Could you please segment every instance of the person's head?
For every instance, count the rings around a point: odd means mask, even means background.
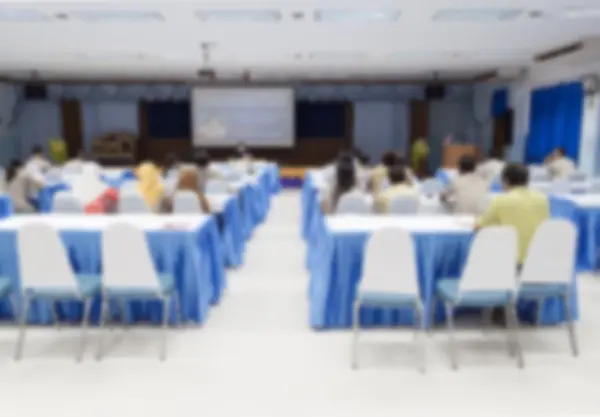
[[[560,147],[559,147],[555,149],[554,153],[556,158],[562,158],[566,156],[566,152],[564,148]]]
[[[179,173],[179,177],[177,186],[177,190],[197,191],[198,187],[197,186],[197,182],[198,176],[196,170],[192,168],[185,168]]]
[[[340,194],[344,192],[348,191],[355,187],[356,183],[356,177],[355,168],[353,162],[341,161],[337,164],[336,172],[336,176],[337,188]]]
[[[489,159],[502,160],[504,159],[503,150],[498,148],[492,148],[489,155]]]
[[[201,168],[207,168],[210,162],[210,158],[208,152],[202,149],[203,150],[197,150],[194,154],[193,160],[194,164]]]
[[[6,173],[6,181],[9,182],[15,177],[16,177],[18,171],[21,167],[22,165],[21,161],[17,159],[13,159],[7,168]]]
[[[466,174],[473,173],[475,170],[476,165],[476,161],[474,157],[470,155],[462,155],[459,159],[458,164],[458,168],[459,174]]]
[[[381,162],[382,165],[389,168],[390,167],[397,163],[398,159],[398,155],[396,152],[392,151],[387,151],[382,155]]]
[[[400,164],[396,164],[388,168],[388,177],[391,184],[393,185],[405,183],[407,181],[406,170],[405,165]]]
[[[336,163],[351,163],[354,161],[354,157],[351,151],[341,151],[338,156]]]
[[[165,156],[163,168],[165,172],[168,171],[176,166],[177,162],[177,158],[174,153],[170,153]]]
[[[527,186],[529,178],[529,172],[527,168],[522,164],[518,163],[508,163],[504,168],[501,174],[502,184],[505,189],[509,189],[517,187],[522,187]]]
[[[40,145],[36,145],[32,147],[31,152],[31,156],[34,156],[39,157],[43,156],[43,149]]]

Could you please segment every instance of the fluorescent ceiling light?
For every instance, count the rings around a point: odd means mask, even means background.
[[[0,21],[30,22],[35,22],[51,20],[52,17],[39,11],[33,10],[8,9],[0,8]]]
[[[397,21],[400,17],[402,13],[398,10],[357,10],[351,9],[347,10],[341,9],[322,9],[314,11],[314,20],[321,22],[351,22],[374,21]]]
[[[307,55],[308,58],[314,60],[354,60],[363,59],[369,56],[366,52],[348,51],[332,51],[328,52],[324,51],[322,52],[312,52]]]
[[[564,16],[571,19],[590,18],[600,18],[600,8],[572,8],[564,10]]]
[[[158,12],[150,11],[120,10],[90,10],[86,11],[79,11],[71,12],[69,16],[88,22],[111,22],[115,21],[132,22],[157,22],[164,21],[164,16]]]
[[[127,60],[160,60],[161,56],[142,53],[128,52],[95,52],[93,53],[77,53],[73,55],[78,59],[91,60],[104,61]]]
[[[506,8],[502,9],[484,8],[479,9],[444,9],[436,11],[433,16],[433,20],[439,21],[460,22],[479,22],[502,21],[507,21],[516,19],[523,13],[523,9],[518,9]]]
[[[202,21],[234,22],[279,22],[282,18],[282,13],[277,10],[198,10],[195,14],[198,19]]]

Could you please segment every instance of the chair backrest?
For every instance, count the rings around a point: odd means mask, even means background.
[[[460,291],[487,291],[514,290],[516,286],[517,251],[518,247],[517,232],[515,228],[506,226],[494,226],[481,229],[474,238],[460,282]]]
[[[56,230],[49,225],[41,222],[25,224],[19,227],[17,233],[19,265],[22,289],[33,288],[46,288],[77,289],[77,281],[68,259],[66,250]]]
[[[208,180],[205,185],[205,192],[208,194],[225,194],[229,193],[229,185],[227,181],[219,180]]]
[[[197,193],[190,191],[183,190],[175,192],[173,200],[173,213],[188,214],[196,214],[203,213],[200,203],[199,198]]]
[[[337,204],[336,210],[336,214],[368,214],[372,213],[372,208],[367,199],[364,195],[357,193],[353,192],[349,192],[341,196]]]
[[[389,205],[388,210],[389,214],[416,214],[419,212],[419,208],[420,202],[418,196],[404,196],[400,195],[392,198]]]
[[[416,263],[416,257],[413,239],[407,230],[398,228],[385,228],[373,232],[366,245],[362,277],[359,287],[359,291],[396,293],[403,294],[418,294],[418,279]]]
[[[542,167],[537,167],[533,168],[533,167],[529,169],[529,180],[532,182],[540,182],[549,181],[551,180],[551,176],[547,169]]]
[[[56,213],[61,213],[80,214],[85,212],[82,202],[75,197],[72,192],[68,191],[60,191],[55,194],[53,200],[52,211]]]
[[[143,197],[137,190],[132,190],[128,192],[122,192],[119,194],[118,209],[119,213],[150,213],[151,211]]]
[[[552,182],[551,191],[554,194],[570,194],[571,192],[571,185],[568,179],[557,179]]]
[[[520,283],[570,283],[574,276],[577,240],[577,230],[573,223],[564,219],[548,219],[538,227],[528,249],[528,253],[520,277]]]
[[[587,176],[586,173],[579,171],[575,171],[571,173],[568,178],[571,181],[576,181],[578,182],[587,180]]]
[[[146,237],[142,230],[128,223],[112,223],[103,231],[102,246],[103,272],[103,284],[109,287],[141,288],[153,290],[159,290],[158,277],[152,261]]]
[[[421,187],[421,193],[427,196],[433,196],[437,195],[442,191],[444,187],[441,181],[434,178],[430,178],[425,180],[421,183],[420,189]]]
[[[600,179],[597,179],[597,178],[593,180],[592,179],[590,187],[588,191],[590,193],[599,194],[600,192]]]

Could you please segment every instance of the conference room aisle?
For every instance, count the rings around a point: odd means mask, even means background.
[[[31,331],[24,360],[17,364],[10,358],[16,335],[13,327],[0,330],[0,387],[2,410],[7,415],[42,415],[46,413],[59,413],[61,417],[162,416],[186,415],[263,417],[306,416],[344,416],[453,415],[469,416],[521,414],[550,415],[599,412],[598,387],[600,368],[600,286],[595,277],[582,278],[580,288],[583,317],[578,326],[582,355],[578,360],[570,356],[566,332],[561,328],[524,331],[522,336],[527,367],[520,371],[507,356],[502,332],[492,332],[484,337],[479,329],[459,331],[458,346],[461,369],[454,373],[448,366],[445,331],[438,331],[429,341],[429,370],[425,375],[418,373],[411,331],[392,330],[364,333],[361,348],[361,370],[353,371],[349,367],[350,333],[345,331],[315,332],[308,327],[307,273],[305,269],[305,249],[299,233],[300,215],[299,192],[284,191],[274,199],[271,212],[265,224],[257,230],[248,245],[244,264],[238,271],[229,271],[229,285],[220,305],[213,309],[204,327],[170,331],[169,337],[169,359],[162,363],[157,360],[158,339],[156,331],[133,328],[128,331],[115,330],[106,360],[97,364],[90,348],[82,364],[73,361],[78,333],[72,330],[36,329]],[[98,334],[92,330],[89,340],[92,348]]]

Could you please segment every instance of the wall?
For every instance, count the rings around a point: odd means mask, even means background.
[[[10,159],[14,158],[16,151],[15,147],[17,142],[15,138],[15,125],[14,121],[16,108],[19,102],[19,92],[18,88],[10,84],[0,83],[0,165],[5,166]]]
[[[582,128],[580,144],[579,169],[589,175],[594,176],[600,174],[600,169],[599,165],[600,161],[600,93],[596,95],[584,98]]]

